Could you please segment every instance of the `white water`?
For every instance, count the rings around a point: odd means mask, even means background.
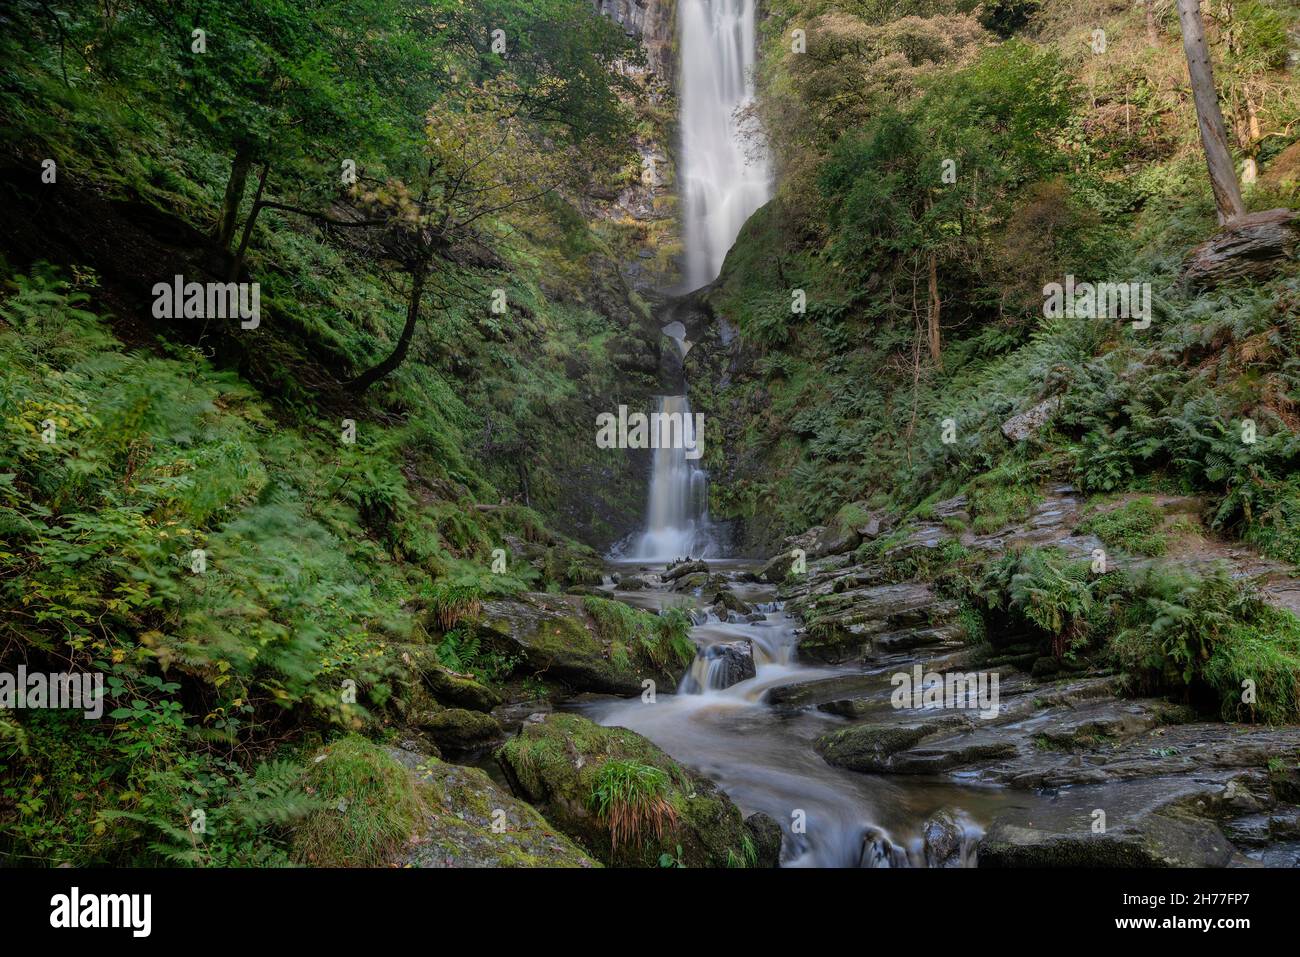
[[[636,542],[632,557],[640,560],[665,562],[687,557],[709,557],[714,549],[710,532],[707,508],[708,486],[707,473],[693,460],[688,458],[684,447],[654,449],[645,531]],[[679,446],[694,447],[703,437],[694,435],[694,421],[686,396],[660,396],[656,411],[666,414],[679,414],[683,423],[683,441]]]
[[[681,147],[679,171],[684,209],[685,277],[689,289],[695,289],[717,278],[726,255],[747,218],[771,196],[770,167],[762,147],[745,136],[736,112],[752,103],[754,94],[752,72],[756,56],[755,0],[682,0],[678,16],[680,52]]]
[[[782,861],[785,867],[890,867],[923,865],[926,859],[919,825],[939,809],[955,809],[967,827],[963,856],[969,861],[980,832],[974,819],[985,819],[1002,795],[968,790],[938,779],[861,774],[828,765],[815,750],[815,742],[822,734],[844,727],[843,720],[811,706],[783,712],[766,703],[767,693],[776,687],[848,675],[857,669],[808,666],[796,661],[797,622],[780,611],[772,586],[739,583],[733,576],[753,564],[723,561],[710,563],[712,571],[733,577],[733,591],[764,614],[758,621],[724,620],[695,610],[691,636],[700,651],[674,696],[662,694],[652,706],[639,699],[585,701],[579,708],[600,724],[626,727],[647,737],[674,757],[717,782],[746,814],[761,810],[779,823],[784,831]],[[729,687],[720,687],[718,660],[710,651],[716,644],[750,641],[756,674]],[[655,610],[684,603],[690,609],[703,597],[656,589],[615,595],[639,607]],[[860,690],[875,695],[882,711],[889,711],[892,686],[886,668]]]

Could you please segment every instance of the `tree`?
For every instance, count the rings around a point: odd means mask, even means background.
[[[1231,155],[1228,149],[1226,128],[1218,100],[1198,0],[1178,0],[1178,9],[1199,129],[1220,224],[1226,224],[1246,214]]]
[[[355,392],[362,392],[397,369],[406,358],[420,318],[423,297],[438,259],[453,261],[457,253],[472,247],[491,248],[491,226],[513,209],[537,201],[560,186],[571,173],[571,153],[545,137],[542,130],[524,121],[517,108],[519,90],[506,79],[444,98],[428,112],[425,141],[400,180],[360,184],[354,199],[367,218],[356,220],[359,225],[381,224],[387,235],[382,254],[410,276],[405,322],[391,354],[347,383]]]

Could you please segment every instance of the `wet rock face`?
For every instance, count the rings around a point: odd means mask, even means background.
[[[1222,789],[1224,781],[1184,778],[1152,778],[1120,788],[1096,786],[1067,790],[1052,804],[1029,813],[1024,809],[1008,809],[997,815],[978,847],[980,867],[1063,866],[1216,867],[1242,862],[1242,856],[1212,819],[1187,814],[1185,809],[1199,797]]]
[[[923,851],[927,867],[956,867],[962,865],[962,853],[965,835],[965,829],[953,812],[945,810],[938,813],[922,826],[923,844]]]
[[[754,866],[766,868],[776,867],[779,863],[783,837],[782,829],[777,821],[765,813],[757,812],[745,819],[745,825],[750,835],[755,851],[755,859]]]
[[[717,661],[719,665],[716,672],[711,671],[717,688],[726,688],[739,682],[755,677],[756,672],[751,641],[746,640],[713,644],[707,649],[706,656],[710,661]]]

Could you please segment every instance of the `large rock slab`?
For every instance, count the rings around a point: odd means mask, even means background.
[[[757,838],[729,797],[713,783],[678,764],[650,741],[626,728],[600,726],[576,714],[555,713],[526,723],[517,737],[507,742],[497,753],[498,761],[515,791],[540,808],[547,818],[601,861],[618,866],[658,866],[662,856],[686,866],[770,866],[776,862],[762,857],[771,854],[770,828],[764,827]],[[662,783],[660,810],[661,831],[644,820],[633,838],[616,839],[612,820],[601,816],[595,797],[598,785],[613,768],[611,764],[653,769],[650,774]]]
[[[480,638],[502,651],[522,657],[528,667],[539,676],[558,683],[575,692],[595,692],[629,696],[641,694],[644,680],[651,679],[661,688],[672,688],[691,659],[679,660],[674,649],[654,647],[653,653],[641,640],[619,642],[601,633],[583,602],[599,600],[573,596],[528,593],[516,599],[484,602],[477,626]]]
[[[411,868],[504,867],[591,867],[600,866],[567,837],[552,827],[538,811],[502,790],[480,769],[451,764],[409,750],[390,748],[388,753],[412,772],[423,797],[424,816],[417,833],[399,863]]]
[[[1245,860],[1213,821],[1185,813],[1183,807],[1198,794],[1223,788],[1223,782],[1157,778],[1120,788],[1099,786],[1071,789],[1046,806],[1005,809],[994,818],[979,846],[978,861],[980,867],[1220,867]]]

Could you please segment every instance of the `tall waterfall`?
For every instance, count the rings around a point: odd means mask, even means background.
[[[699,558],[711,555],[713,548],[707,510],[707,473],[688,457],[684,447],[662,447],[654,450],[647,514],[646,529],[636,543],[633,557],[648,560],[669,561],[688,556]],[[685,431],[685,441],[677,445],[693,446],[703,437],[694,435],[693,419],[686,396],[659,396],[657,406],[658,414],[679,415]]]
[[[681,0],[679,12],[681,131],[679,174],[684,209],[685,279],[690,290],[716,279],[726,254],[747,218],[770,197],[771,187],[770,168],[761,148],[746,142],[735,112],[753,101],[752,71],[756,53],[755,10],[757,0]]]
[[[678,23],[681,58],[679,81],[682,132],[678,166],[683,204],[683,226],[686,254],[685,281],[693,290],[714,280],[746,219],[770,197],[770,167],[761,147],[746,138],[738,112],[753,101],[752,72],[756,55],[756,0],[680,0]],[[668,561],[680,557],[710,557],[717,551],[707,515],[708,475],[680,448],[659,448],[654,453],[645,531],[633,545],[633,558]],[[690,403],[684,395],[659,397],[658,413],[679,413],[690,424]],[[677,321],[665,327],[665,333],[676,342],[678,360],[686,359],[685,328]]]

